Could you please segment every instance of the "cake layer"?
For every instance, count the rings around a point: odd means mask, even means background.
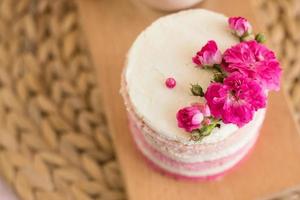
[[[254,145],[257,139],[258,132],[254,133],[252,138],[242,147],[232,154],[222,157],[222,158],[210,161],[198,162],[189,163],[177,161],[170,158],[162,154],[151,146],[145,139],[139,129],[136,127],[134,121],[130,125],[131,131],[134,137],[134,140],[138,148],[145,157],[146,157],[154,164],[158,167],[166,171],[176,175],[181,176],[193,178],[197,177],[198,178],[202,178],[215,176],[220,175],[231,168],[235,166],[248,152]]]
[[[231,46],[239,42],[238,38],[234,37],[229,30],[226,17],[220,14],[205,10],[198,9],[185,11],[163,17],[156,21],[139,35],[129,51],[127,59],[127,66],[124,74],[128,93],[130,99],[137,115],[156,132],[168,139],[176,141],[186,144],[190,143],[189,136],[184,130],[178,128],[175,116],[179,108],[201,101],[199,98],[191,95],[189,89],[191,84],[199,83],[205,90],[212,79],[212,73],[208,71],[196,68],[192,61],[192,57],[207,41],[212,39],[216,41],[219,47],[222,52]],[[229,136],[238,129],[235,125],[229,124],[223,124],[220,129],[215,129],[211,135],[202,140],[203,143],[214,143],[224,139]],[[168,77],[173,77],[177,83],[176,87],[171,90],[166,87],[164,83]]]

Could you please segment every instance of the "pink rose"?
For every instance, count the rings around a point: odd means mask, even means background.
[[[228,20],[229,26],[232,31],[239,37],[242,37],[252,33],[252,27],[248,20],[242,17],[230,17]]]
[[[198,107],[198,108],[203,115],[205,117],[209,117],[211,115],[210,110],[207,104],[205,103],[195,103],[191,105],[197,107]]]
[[[222,55],[220,51],[218,49],[216,42],[212,40],[211,40],[207,42],[207,43],[192,59],[194,63],[200,66],[212,66],[215,64],[220,64],[222,61]]]
[[[187,132],[191,132],[194,130],[199,128],[204,117],[197,106],[188,106],[190,107],[185,107],[181,109],[178,111],[176,116],[178,124],[178,127],[185,129]]]
[[[210,109],[212,115],[216,118],[220,118],[225,123],[232,123],[237,125],[240,127],[251,121],[253,117],[255,111],[266,106],[266,98],[265,94],[263,90],[257,82],[238,72],[235,72],[225,79],[223,84],[219,83],[212,83],[208,88],[205,94],[205,98]]]
[[[253,40],[254,41],[242,42],[226,50],[224,54],[224,60],[225,62],[223,67],[226,71],[231,72],[237,71],[249,77],[258,81],[265,89],[270,90],[279,90],[281,73],[281,69],[280,65],[273,52],[263,45]]]

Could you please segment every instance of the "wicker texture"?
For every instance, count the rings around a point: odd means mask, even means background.
[[[300,0],[255,0],[258,8],[258,13],[259,19],[263,22],[265,27],[267,31],[268,37],[271,41],[271,44],[280,59],[281,62],[284,69],[284,85],[288,92],[293,104],[297,120],[300,125]]]
[[[122,184],[110,137],[107,132],[98,89],[97,89],[90,60],[79,28],[77,12],[73,1],[61,0],[44,0],[38,1],[20,0],[0,0],[0,119],[1,123],[0,132],[0,171],[10,185],[11,184],[22,200],[65,200],[72,199],[85,200],[96,199],[111,200],[124,199]]]
[[[0,150],[0,172],[6,180],[23,200],[59,200],[78,199],[82,200],[101,199],[110,200],[125,199],[122,180],[114,154],[113,147],[108,132],[101,104],[100,94],[96,84],[96,80],[87,49],[80,30],[76,8],[73,0],[0,0]],[[285,68],[284,79],[295,108],[300,124],[300,33],[300,0],[256,0],[258,11],[267,30],[270,39]],[[297,192],[291,192],[281,195],[283,199],[300,199]]]

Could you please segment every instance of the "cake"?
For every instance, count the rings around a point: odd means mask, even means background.
[[[221,177],[240,162],[249,152],[255,144],[265,117],[268,91],[279,89],[280,66],[273,53],[260,43],[265,39],[262,34],[253,35],[250,23],[242,17],[235,17],[228,19],[225,15],[202,9],[194,9],[176,13],[160,18],[143,31],[137,38],[128,52],[126,66],[122,75],[121,92],[124,99],[128,115],[130,129],[137,148],[152,166],[164,173],[178,178],[207,180]],[[252,51],[249,55],[243,52]],[[240,55],[241,59],[235,59]]]

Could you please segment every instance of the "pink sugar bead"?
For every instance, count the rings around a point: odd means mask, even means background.
[[[176,80],[175,79],[170,77],[171,78],[167,78],[165,82],[165,85],[169,88],[171,89],[175,87],[176,85]]]

